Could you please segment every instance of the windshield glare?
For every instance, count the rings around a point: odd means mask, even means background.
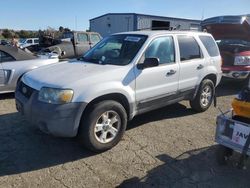
[[[115,35],[108,37],[104,39],[94,47],[85,55],[84,54],[83,60],[86,61],[93,63],[102,64],[125,65],[129,64],[133,59],[136,55],[148,37],[144,35],[128,35],[122,34],[120,35]]]

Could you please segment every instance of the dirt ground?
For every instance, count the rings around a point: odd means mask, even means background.
[[[77,143],[75,139],[68,139],[56,138],[42,133],[33,126],[15,110],[14,94],[0,95],[0,188],[19,187],[92,187],[186,187],[250,187],[250,166],[247,162],[247,169],[243,170],[236,167],[236,158],[229,162],[228,166],[220,166],[216,163],[215,156],[215,150],[218,147],[214,141],[215,129],[215,121],[216,115],[220,113],[218,109],[211,107],[208,111],[198,114],[193,112],[190,108],[188,102],[183,102],[160,109],[137,117],[130,123],[123,139],[118,145],[109,151],[99,154],[92,153],[83,148]],[[231,108],[231,101],[236,93],[242,88],[242,85],[236,82],[225,82],[217,88],[218,101],[218,105],[223,112]]]

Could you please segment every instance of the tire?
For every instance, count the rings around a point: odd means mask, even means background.
[[[190,100],[190,105],[193,110],[197,112],[203,112],[207,110],[211,105],[213,101],[214,97],[215,91],[214,83],[210,80],[208,79],[206,79],[202,81],[199,87],[198,92],[193,100]]]
[[[233,152],[233,150],[224,146],[220,145],[219,144],[217,149],[216,147],[216,160],[219,165],[226,165],[228,161],[230,156],[232,156]]]
[[[102,152],[110,149],[116,145],[121,139],[126,129],[127,123],[127,114],[123,106],[119,103],[115,101],[110,100],[106,100],[99,103],[95,104],[83,115],[78,132],[78,138],[81,143],[88,149],[95,152]]]

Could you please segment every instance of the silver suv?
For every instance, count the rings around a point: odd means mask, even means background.
[[[206,33],[196,32],[140,31],[115,34],[104,39],[84,55],[79,61],[62,63],[37,69],[24,75],[16,91],[16,105],[18,110],[43,131],[57,136],[70,137],[78,136],[79,140],[88,148],[96,152],[104,151],[113,147],[121,140],[127,125],[127,121],[139,114],[184,100],[189,100],[192,108],[198,112],[206,111],[211,104],[215,93],[215,88],[221,80],[221,59],[218,48],[212,36]]]

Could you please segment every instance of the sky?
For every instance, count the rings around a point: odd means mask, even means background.
[[[91,19],[107,13],[137,13],[182,18],[199,19],[223,15],[227,15],[250,14],[250,0],[65,0],[61,1],[57,0],[7,0],[5,1],[1,1],[0,20],[0,27],[1,29],[5,28],[19,30],[24,29],[31,30],[46,29],[48,26],[57,29],[61,26],[76,30],[85,30],[89,28],[89,20]]]

